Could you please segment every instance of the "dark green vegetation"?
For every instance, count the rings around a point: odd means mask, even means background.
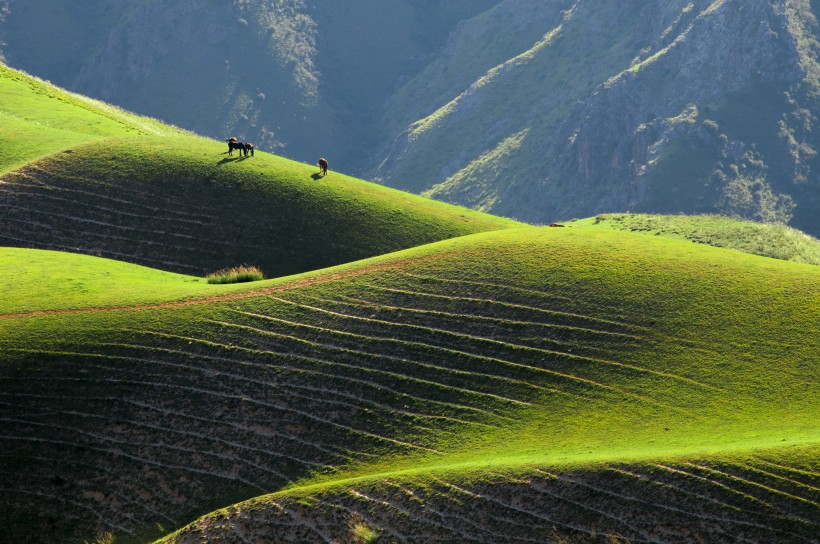
[[[131,0],[124,2],[85,0],[82,10],[61,0],[13,0],[0,29],[8,62],[74,89],[221,139],[232,135],[255,142],[257,147],[310,163],[325,155],[335,168],[397,187],[493,213],[539,223],[625,210],[652,213],[721,213],[749,219],[788,223],[815,236],[820,235],[820,165],[817,161],[820,82],[818,6],[810,0],[700,0],[579,2],[574,0],[310,0]]]
[[[376,186],[335,173],[315,180],[316,168],[261,153],[250,159],[226,156],[224,146],[65,93],[6,70],[0,110],[12,126],[41,126],[48,140],[21,164],[6,162],[0,175],[0,242],[25,246],[0,252],[0,542],[104,542],[112,531],[117,544],[164,542],[681,542],[814,542],[820,526],[819,417],[820,267],[692,243],[676,236],[721,242],[746,238],[744,224],[708,219],[702,234],[684,219],[629,216],[570,222],[563,228],[531,227]],[[274,279],[234,285],[212,285],[193,274],[245,262],[258,265]]]

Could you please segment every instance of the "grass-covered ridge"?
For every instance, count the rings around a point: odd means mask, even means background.
[[[131,135],[178,136],[184,132],[151,119],[135,115],[98,101],[63,90],[49,83],[8,67],[0,63],[0,146],[0,174],[14,167],[53,152],[85,142],[104,138]]]
[[[693,215],[603,214],[594,218],[572,222],[572,226],[590,226],[679,238],[695,242],[778,259],[811,264],[820,265],[820,240],[785,225],[773,223],[760,223],[713,215]]]
[[[229,300],[139,309],[2,317],[3,393],[20,411],[4,445],[17,464],[38,458],[35,475],[8,479],[15,510],[35,517],[44,504],[63,505],[63,534],[78,534],[86,507],[103,517],[128,542],[158,535],[154,522],[169,530],[213,508],[290,486],[301,499],[291,503],[287,494],[233,510],[240,517],[256,511],[253,523],[271,524],[283,510],[313,521],[283,523],[308,532],[311,525],[331,535],[338,517],[331,512],[366,512],[360,494],[378,501],[388,489],[422,492],[432,476],[446,472],[434,503],[439,509],[474,492],[501,499],[524,475],[604,465],[637,473],[654,463],[693,474],[680,481],[657,478],[655,486],[674,483],[683,498],[721,471],[712,489],[738,520],[771,537],[811,532],[813,502],[802,473],[813,470],[788,452],[817,445],[818,378],[812,359],[819,349],[820,268],[753,256],[673,239],[589,228],[521,228],[463,237],[274,283]],[[798,517],[758,508],[754,499],[735,501],[743,493],[771,503],[770,491],[733,480],[761,467],[729,469],[721,464],[762,449],[777,451],[764,459],[792,470]],[[617,499],[611,508],[554,490],[584,512],[594,508],[608,514],[594,522],[585,514],[557,527],[574,535],[605,527],[627,534],[614,520],[624,505]],[[54,488],[50,474],[85,474],[89,466],[106,466],[105,476],[71,479],[71,486]],[[616,493],[618,481],[571,473],[564,477]],[[219,542],[239,538],[218,532],[211,517],[192,527]],[[706,529],[715,527],[707,501],[688,505]],[[369,517],[398,534],[410,520],[381,520]],[[441,531],[472,532],[453,517]],[[405,504],[422,525],[437,519]],[[90,497],[79,506],[59,501],[80,494]],[[472,485],[490,481],[497,491],[489,495]],[[774,475],[759,484],[784,490]],[[58,457],[48,454],[57,443],[68,454]],[[141,496],[136,504],[110,497]],[[636,528],[629,541],[646,540]],[[680,528],[690,515],[669,523]],[[638,515],[632,529],[648,522]],[[319,485],[300,493],[305,482]],[[480,514],[508,516],[491,509]],[[135,468],[155,467],[146,475]]]
[[[16,71],[0,66],[0,114],[6,122],[1,125],[0,206],[4,216],[0,244],[85,253],[195,275],[247,263],[260,267],[268,278],[307,271],[457,236],[520,225],[515,222],[448,205],[364,182],[333,172],[326,178],[316,178],[315,168],[260,152],[248,159],[225,154],[225,146],[64,91]]]

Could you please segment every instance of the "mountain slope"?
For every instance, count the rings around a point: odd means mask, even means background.
[[[486,72],[444,98],[428,95],[432,108],[403,130],[373,175],[387,183],[424,192],[430,196],[528,220],[545,222],[607,211],[704,212],[720,210],[751,218],[788,220],[793,213],[796,227],[817,233],[816,175],[813,169],[816,144],[810,112],[816,111],[816,21],[806,2],[722,1],[678,1],[651,5],[644,2],[552,2],[565,9],[562,20],[545,21],[543,35],[506,62],[485,67]],[[396,97],[416,95],[437,84],[426,81],[444,68],[464,65],[470,50],[453,47]],[[466,36],[514,33],[517,28],[497,18],[477,18],[461,31]]]

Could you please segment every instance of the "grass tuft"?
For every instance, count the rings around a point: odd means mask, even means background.
[[[350,530],[352,542],[356,544],[375,544],[379,539],[380,535],[379,531],[370,527],[359,515],[354,515],[348,522],[348,526]]]
[[[224,284],[239,283],[257,281],[264,279],[264,274],[260,269],[254,266],[249,266],[243,265],[241,266],[222,269],[212,273],[207,276],[207,280],[209,284]]]

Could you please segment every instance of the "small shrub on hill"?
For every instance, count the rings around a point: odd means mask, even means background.
[[[244,266],[222,269],[212,273],[207,276],[207,280],[209,284],[220,284],[239,283],[255,281],[264,279],[264,275],[260,269],[254,266]]]
[[[380,535],[379,531],[372,529],[360,516],[356,515],[349,520],[348,525],[351,532],[352,541],[356,544],[375,544],[379,539]]]

